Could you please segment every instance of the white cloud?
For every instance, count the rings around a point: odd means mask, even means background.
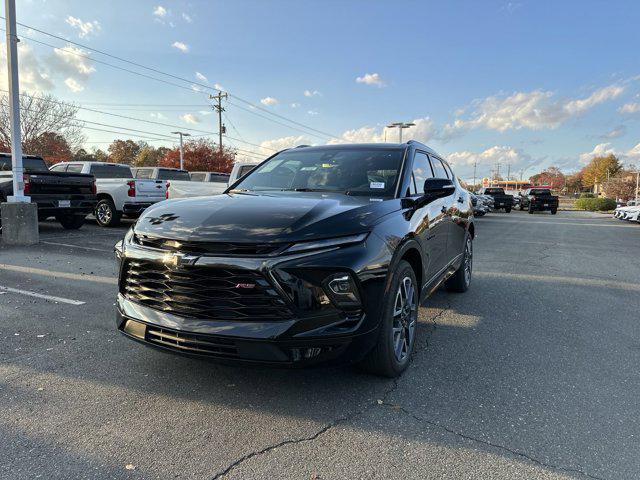
[[[263,98],[260,101],[263,105],[268,106],[273,106],[278,104],[279,102],[276,98],[268,96]]]
[[[204,82],[208,83],[208,80],[206,76],[201,73],[197,71],[195,73],[196,78],[201,81]]]
[[[310,142],[307,138],[302,135],[300,136],[291,136],[278,138],[261,142],[260,145],[263,149],[264,153],[270,155],[277,151],[303,144],[309,144]]]
[[[77,74],[86,77],[96,71],[96,70],[88,56],[91,53],[82,49],[69,44],[63,48],[55,48],[53,57],[51,60],[53,67],[58,70],[70,74]]]
[[[587,164],[594,156],[606,156],[613,153],[622,163],[627,163],[640,161],[640,143],[639,143],[627,151],[620,151],[613,147],[612,144],[607,142],[608,143],[601,143],[596,145],[591,152],[580,154],[580,162],[583,164]]]
[[[503,166],[511,165],[516,166],[525,163],[529,163],[532,157],[521,150],[508,146],[501,146],[495,145],[481,152],[464,151],[454,152],[448,155],[447,159],[452,166],[457,167],[465,167],[472,166],[477,163],[478,166],[493,166],[499,163]]]
[[[182,18],[188,23],[192,23],[192,17],[186,13],[183,12],[182,14]]]
[[[301,104],[297,102],[294,102],[290,104],[290,107],[293,108],[298,108],[302,105]]]
[[[344,132],[339,139],[333,139],[328,142],[329,144],[348,143],[377,143],[385,141],[385,127],[370,127],[366,126],[360,128],[348,130]],[[437,137],[438,132],[432,121],[429,117],[424,117],[413,120],[414,126],[403,130],[403,142],[411,139],[427,143]],[[398,138],[398,133],[397,129],[386,129],[386,138],[387,142],[395,142]]]
[[[636,102],[630,102],[632,103],[627,103],[622,106],[618,109],[618,112],[622,114],[631,114],[640,113],[640,103]]]
[[[500,131],[527,129],[536,130],[555,128],[573,116],[579,115],[599,104],[617,97],[624,91],[624,87],[620,85],[611,85],[597,90],[586,98],[570,100],[554,99],[554,92],[538,90],[530,92],[516,92],[506,97],[502,96],[493,96],[474,102],[475,110],[468,119],[457,119],[452,123],[444,126],[443,138],[448,138],[467,130],[478,128]]]
[[[184,121],[186,123],[193,124],[197,124],[201,122],[200,118],[195,115],[195,114],[191,113],[187,113],[180,116],[180,119]]]
[[[312,110],[308,110],[307,113],[308,115],[315,116],[319,114],[319,112]]]
[[[214,88],[221,91],[225,91],[224,87],[220,84],[218,83],[214,83]]]
[[[150,117],[160,120],[164,120],[168,118],[163,114],[159,112],[156,113],[150,113]]]
[[[564,105],[564,109],[571,115],[580,114],[599,104],[609,100],[614,99],[624,92],[624,86],[614,84],[597,90],[587,97],[583,99],[571,100]]]
[[[386,86],[385,82],[382,79],[378,73],[371,74],[367,73],[361,77],[356,77],[356,83],[362,83],[368,85],[374,85],[380,87]]]
[[[312,90],[306,90],[302,93],[306,97],[321,96],[321,94],[319,91],[315,90],[311,91]]]
[[[603,135],[602,134],[602,138],[611,139],[618,138],[626,134],[628,128],[624,125],[619,125],[607,133]]]
[[[66,18],[65,22],[71,26],[79,31],[77,35],[81,38],[96,34],[102,29],[98,21],[92,21],[84,22],[80,19],[70,15]]]
[[[160,5],[159,5],[155,7],[153,11],[153,15],[158,18],[164,18],[168,15],[168,10],[164,7]]]
[[[81,91],[84,90],[84,86],[79,83],[78,81],[71,77],[70,77],[66,79],[65,79],[64,83],[72,92],[76,93]]]
[[[189,46],[184,43],[179,41],[175,41],[171,46],[185,53],[189,51]]]
[[[48,66],[39,59],[28,44],[18,43],[20,86],[21,91],[32,93],[42,91],[51,91],[54,87],[54,83],[50,76]],[[0,88],[8,91],[8,83],[6,53],[6,43],[0,43]]]

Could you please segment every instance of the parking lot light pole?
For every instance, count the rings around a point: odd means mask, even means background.
[[[415,125],[414,123],[398,122],[390,124],[385,128],[398,128],[399,132],[399,143],[402,143],[402,130],[406,128],[408,128]]]
[[[180,164],[180,169],[184,171],[184,163],[183,140],[183,136],[191,136],[189,135],[191,134],[177,131],[176,132],[172,132],[170,133],[179,135],[179,142]]]
[[[636,180],[635,199],[635,204],[636,206],[638,205],[639,193],[640,175],[640,171],[639,169],[636,173]]]
[[[8,202],[12,203],[17,202],[30,202],[30,198],[24,195],[24,183],[21,144],[20,116],[19,101],[19,82],[17,48],[17,44],[19,40],[16,33],[16,23],[15,0],[5,0],[6,24],[7,62],[9,91],[11,139],[13,182],[13,195],[7,198]]]
[[[24,180],[21,144],[19,91],[19,80],[17,44],[19,40],[17,36],[15,0],[5,0],[7,59],[10,113],[12,164],[12,195],[7,196],[7,202],[0,205],[0,216],[2,227],[2,243],[10,245],[31,245],[37,243],[39,239],[37,205],[30,202],[30,198],[24,195]]]

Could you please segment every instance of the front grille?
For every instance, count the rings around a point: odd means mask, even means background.
[[[285,244],[269,243],[245,243],[223,242],[193,242],[187,241],[166,239],[140,234],[135,234],[135,242],[143,246],[164,250],[173,251],[179,251],[183,253],[206,255],[244,256],[267,255],[277,253],[286,246]]]
[[[182,351],[224,357],[238,357],[238,352],[234,341],[207,335],[203,335],[190,333],[184,333],[172,330],[154,327],[148,327],[145,336],[145,340],[151,343],[161,346]]]
[[[258,272],[237,268],[223,268],[200,266],[171,266],[158,262],[133,259],[127,261],[123,267],[120,285],[121,293],[130,299],[153,309],[187,318],[211,320],[276,321],[290,318],[292,313],[278,293],[264,276]]]

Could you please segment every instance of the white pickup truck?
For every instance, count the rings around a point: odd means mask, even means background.
[[[201,178],[195,174],[206,172],[192,172],[192,181],[169,181],[167,188],[166,198],[169,199],[190,197],[199,196],[205,196],[221,194],[227,187],[249,172],[258,165],[258,163],[240,162],[236,162],[229,176],[228,181],[222,182],[214,180],[206,181],[199,181],[195,179]]]
[[[98,201],[94,213],[97,223],[104,227],[113,227],[118,225],[123,215],[132,218],[139,216],[146,208],[155,203],[164,200],[166,195],[166,182],[161,180],[147,180],[135,179],[131,169],[128,165],[103,162],[67,162],[54,165],[49,170],[54,171],[93,174],[96,180],[96,191]]]

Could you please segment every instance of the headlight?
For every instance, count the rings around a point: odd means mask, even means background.
[[[287,249],[286,252],[297,252],[327,248],[359,243],[365,240],[368,234],[369,233],[362,233],[362,234],[326,239],[313,241],[299,242],[294,244]]]

